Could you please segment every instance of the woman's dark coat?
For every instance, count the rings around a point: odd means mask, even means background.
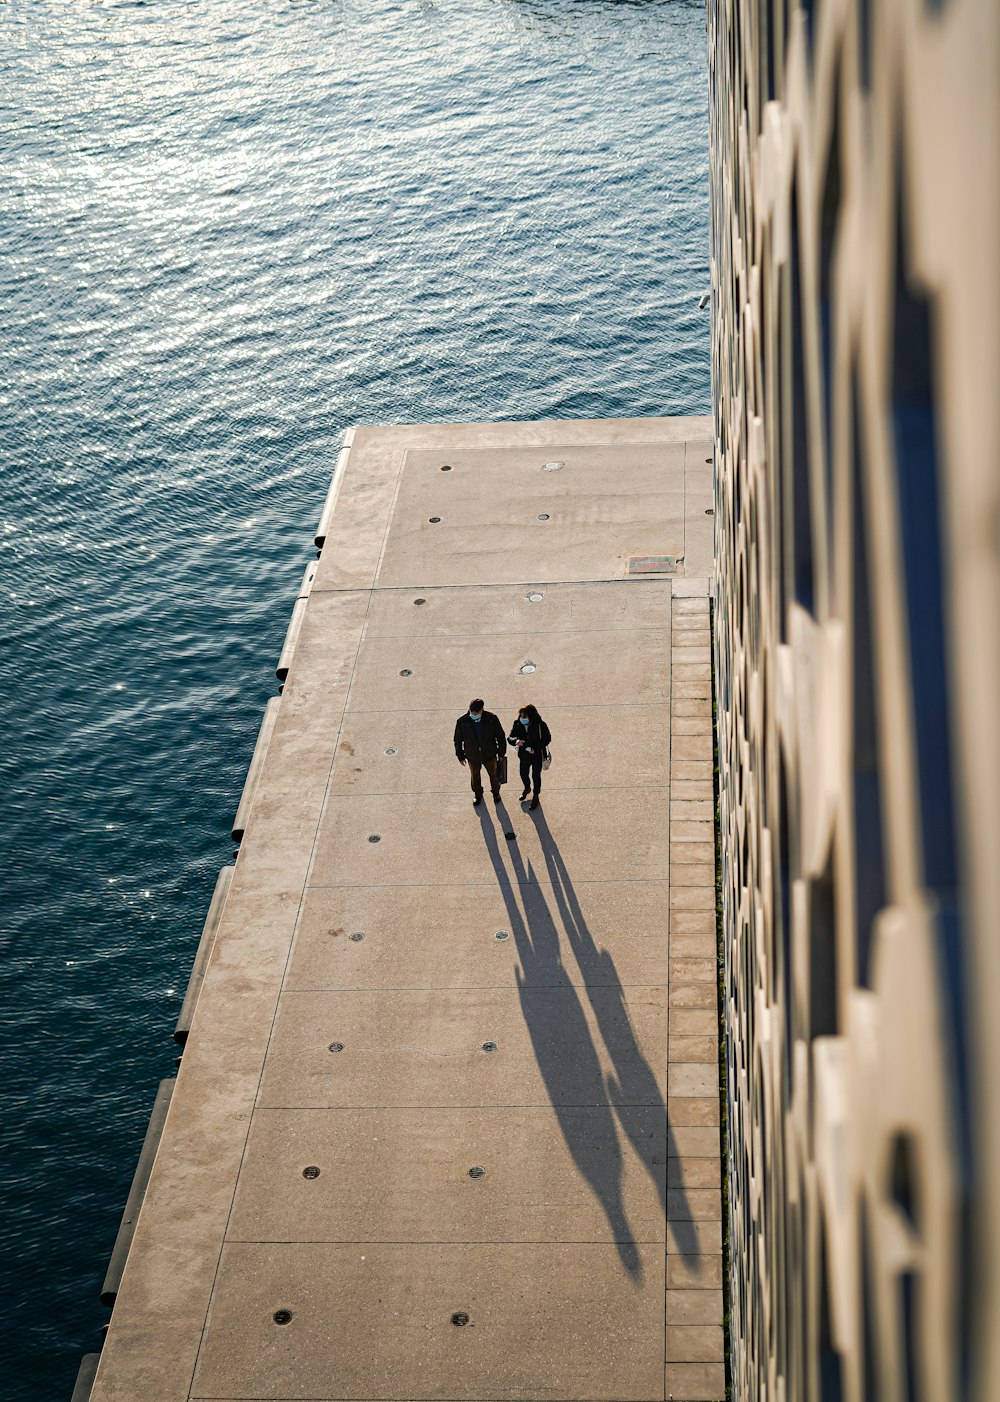
[[[544,720],[530,720],[527,727],[522,726],[519,720],[515,718],[508,740],[511,745],[516,747],[516,740],[524,739],[525,747],[531,749],[533,758],[547,754],[547,749],[551,741],[551,733]],[[519,750],[519,754],[524,752]]]

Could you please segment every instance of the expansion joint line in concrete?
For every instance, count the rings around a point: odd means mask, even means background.
[[[669,895],[672,888],[673,872],[673,854],[671,840],[672,819],[671,810],[670,780],[672,775],[673,741],[673,693],[674,671],[672,652],[674,599],[671,591],[668,622],[668,653],[670,660],[668,687],[667,728],[667,775],[668,785],[667,808],[668,846],[667,888],[668,892],[666,953],[666,968],[668,989],[666,1031],[664,1054],[667,1068],[667,1087],[664,1112],[667,1119],[667,1144],[671,1143],[669,1121],[671,1112],[669,1086],[670,1050],[670,1002],[671,938],[672,916]],[[669,1214],[669,1196],[664,1194],[664,1308],[663,1329],[664,1393],[666,1398],[666,1376],[668,1353],[668,1303],[669,1297],[668,1252],[670,1227]]]
[[[618,585],[636,588],[669,582],[673,579],[686,577],[666,572],[631,576],[621,575],[558,580],[533,578],[485,580],[474,582],[422,584],[418,582],[399,585],[373,583],[360,589],[356,586],[313,586],[313,592],[317,594],[353,594],[370,591],[380,595],[412,592],[417,589],[425,596],[438,592],[445,593],[458,591],[479,592],[492,589],[519,589],[523,588],[543,590],[562,588]]]

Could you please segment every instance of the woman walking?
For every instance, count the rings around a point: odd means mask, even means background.
[[[523,787],[521,802],[527,799],[531,790],[533,795],[529,810],[538,809],[543,761],[547,756],[551,737],[550,730],[534,705],[530,704],[521,707],[508,737],[509,743],[517,750]]]

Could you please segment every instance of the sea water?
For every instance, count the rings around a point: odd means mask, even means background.
[[[2,1144],[3,1396],[40,1402],[68,1398],[81,1353],[100,1347],[100,1287],[158,1081],[174,1071],[172,1032],[217,871],[233,855],[228,835],[295,592],[343,432],[352,423],[707,413],[709,406],[708,316],[697,304],[708,283],[705,15],[691,0],[355,0],[10,0],[0,8],[0,463],[0,569],[6,665],[2,763],[4,1039]]]

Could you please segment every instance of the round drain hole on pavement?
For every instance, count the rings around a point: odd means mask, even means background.
[[[380,835],[374,834],[370,835],[368,839],[369,843],[375,844],[379,843],[381,839]]]
[[[451,465],[442,465],[440,470],[444,472],[449,472],[453,469]]]
[[[350,941],[355,942],[362,942],[365,938],[364,932],[354,932],[349,937]]]
[[[536,664],[529,660],[522,665],[519,670],[521,674],[529,674],[536,671]]]
[[[495,932],[495,939],[499,941],[506,941],[509,937],[509,931],[505,930],[499,930]]]
[[[494,1041],[487,1041],[482,1045],[482,1049],[484,1052],[491,1053],[497,1050],[497,1043]]]
[[[468,1176],[472,1179],[477,1180],[483,1178],[486,1174],[485,1168],[480,1166],[472,1166],[468,1172]]]
[[[279,1325],[284,1325],[290,1322],[293,1316],[291,1311],[286,1309],[280,1309],[273,1314],[274,1322]]]
[[[439,516],[432,516],[428,521],[433,524],[440,523],[441,519]]]
[[[417,606],[426,605],[426,598],[420,597],[413,600],[414,605]]]
[[[393,756],[397,754],[397,750],[396,747],[389,747],[384,750],[385,755],[389,756]]]
[[[464,1312],[455,1312],[451,1317],[451,1323],[457,1327],[465,1327],[469,1322],[469,1315]]]
[[[402,677],[409,677],[413,675],[412,669],[405,668],[400,670],[399,675]]]
[[[531,592],[526,597],[528,601],[535,602],[541,601],[543,597],[542,593],[536,592]]]
[[[341,1042],[332,1042],[327,1049],[332,1053],[339,1053],[343,1051],[345,1045]]]
[[[553,460],[543,464],[543,470],[548,471],[553,471],[562,469],[565,465],[564,461],[560,460]]]
[[[550,515],[547,513],[543,513],[538,515],[537,519],[540,521],[546,521],[550,519]]]
[[[706,464],[711,464],[712,462],[712,458],[710,457],[705,459]]]
[[[710,516],[714,515],[714,507],[706,509],[704,514]]]
[[[320,1176],[320,1170],[318,1166],[311,1165],[304,1168],[302,1172],[303,1179],[314,1180]]]
[[[505,831],[504,837],[508,841],[512,841],[516,840],[516,833],[513,831]]]

